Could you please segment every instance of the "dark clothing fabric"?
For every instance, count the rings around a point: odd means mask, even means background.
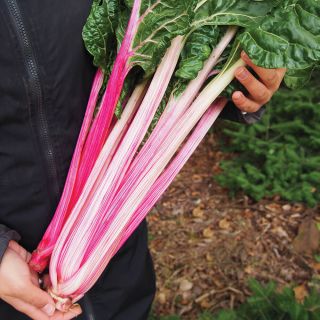
[[[265,107],[262,107],[261,109],[254,113],[246,113],[240,112],[240,110],[235,107],[232,103],[228,103],[220,115],[220,118],[227,120],[228,120],[245,124],[251,124],[255,123],[260,120],[263,115],[265,111]]]
[[[7,248],[10,241],[11,240],[19,241],[20,240],[20,236],[19,235],[16,231],[8,229],[6,226],[2,225],[0,225],[0,263],[1,263],[3,256]]]
[[[30,252],[35,249],[52,217],[61,194],[83,118],[95,70],[92,65],[92,60],[85,50],[81,36],[82,28],[89,13],[92,0],[67,0],[63,2],[55,0],[46,1],[40,0],[0,0],[0,191],[0,262],[10,239],[17,240],[21,236],[20,244]],[[145,221],[131,237],[111,262],[99,281],[82,302],[85,312],[94,314],[94,318],[83,315],[77,319],[116,320],[128,319],[133,320],[146,319],[155,291],[155,281],[153,267],[147,245],[147,229]],[[0,319],[11,320],[23,320],[28,319],[0,300]],[[231,111],[223,113],[226,118],[229,112],[233,117],[240,116],[234,107]]]

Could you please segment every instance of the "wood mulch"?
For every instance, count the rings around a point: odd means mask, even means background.
[[[225,157],[219,150],[213,134],[209,134],[156,206],[149,217],[150,247],[154,261],[157,275],[157,293],[153,311],[157,316],[173,314],[180,315],[182,319],[196,319],[198,314],[205,310],[214,312],[223,308],[232,308],[243,302],[249,293],[247,285],[248,278],[255,278],[263,282],[276,281],[280,287],[290,284],[300,288],[308,288],[314,279],[320,279],[320,264],[316,262],[310,250],[319,250],[319,243],[311,243],[319,235],[312,228],[316,222],[320,222],[319,208],[309,209],[300,204],[290,204],[275,198],[255,203],[243,195],[231,200],[227,191],[221,188],[214,180],[214,175],[220,172],[219,162]],[[314,232],[313,236],[297,240],[300,225],[307,226],[306,233]],[[307,229],[311,221],[311,229]]]

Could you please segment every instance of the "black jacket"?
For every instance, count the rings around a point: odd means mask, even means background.
[[[62,2],[55,0],[0,0],[0,230],[0,261],[10,239],[22,238],[20,242],[29,252],[35,249],[53,215],[61,194],[74,148],[81,125],[95,71],[92,65],[91,57],[86,53],[81,36],[81,31],[89,12],[92,0],[66,0]],[[154,288],[154,279],[151,261],[147,248],[146,228],[144,223],[117,256],[103,277],[108,279],[104,285],[98,283],[93,294],[100,305],[109,304],[102,319],[141,319],[152,299]],[[145,307],[135,315],[131,309],[131,317],[126,317],[121,304],[140,300],[139,296],[145,299]],[[16,314],[6,304],[0,303],[0,319],[17,320],[27,318]],[[244,120],[244,116],[231,106],[223,114],[239,121]],[[113,282],[118,293],[107,289]],[[117,278],[115,269],[121,269]],[[135,269],[135,276],[129,273]],[[125,271],[131,279],[125,278]],[[123,281],[123,287],[118,287]],[[136,297],[131,300],[130,295]]]

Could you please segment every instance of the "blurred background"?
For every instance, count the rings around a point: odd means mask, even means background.
[[[150,320],[176,320],[183,319],[206,320],[261,319],[265,320],[290,319],[320,319],[320,122],[320,72],[316,72],[307,88],[292,91],[282,88],[268,106],[262,121],[255,125],[249,126],[220,121],[211,131],[149,216],[150,246],[157,274],[157,293]]]

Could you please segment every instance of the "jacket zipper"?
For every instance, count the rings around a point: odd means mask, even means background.
[[[28,75],[28,79],[31,101],[31,106],[34,106],[35,110],[35,122],[36,132],[39,134],[40,148],[43,152],[46,161],[46,165],[48,173],[49,183],[48,183],[50,190],[53,194],[53,197],[57,200],[60,190],[58,181],[57,168],[55,158],[54,150],[50,140],[47,120],[43,104],[42,89],[39,74],[39,69],[31,43],[21,14],[20,9],[16,0],[6,0],[9,11],[11,17],[18,36],[18,40],[22,51],[25,67]]]

